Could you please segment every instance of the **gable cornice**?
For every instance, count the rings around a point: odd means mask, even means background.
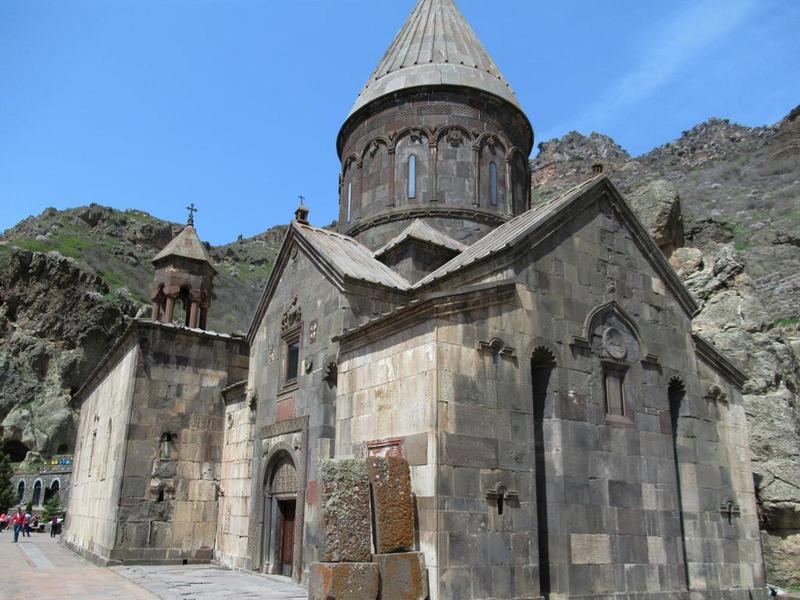
[[[692,332],[692,337],[697,355],[703,359],[706,363],[719,373],[728,378],[740,391],[749,377],[729,359],[720,352],[712,343],[696,332]]]

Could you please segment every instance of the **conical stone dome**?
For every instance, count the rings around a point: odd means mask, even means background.
[[[373,100],[398,90],[430,85],[455,85],[474,88],[496,95],[521,109],[514,93],[497,66],[452,0],[420,0],[360,93],[351,111],[351,115]]]
[[[365,85],[340,130],[336,145],[341,162],[338,231],[359,241],[373,251],[387,244],[419,218],[426,226],[466,246],[530,206],[530,171],[528,160],[533,143],[533,129],[510,86],[452,0],[420,0]]]

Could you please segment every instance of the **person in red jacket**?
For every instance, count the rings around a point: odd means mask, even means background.
[[[14,543],[18,542],[19,534],[22,530],[25,524],[25,516],[21,508],[18,508],[11,521],[11,523],[14,529]]]

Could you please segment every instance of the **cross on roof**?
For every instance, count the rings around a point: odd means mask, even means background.
[[[189,211],[189,215],[187,224],[193,226],[194,224],[194,213],[199,212],[197,208],[195,207],[194,203],[191,203],[190,205],[185,208]]]

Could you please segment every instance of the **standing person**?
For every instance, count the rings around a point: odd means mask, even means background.
[[[55,513],[51,519],[51,526],[50,537],[55,539],[57,531],[58,527],[58,517]]]
[[[13,517],[11,523],[14,529],[14,543],[17,543],[18,541],[20,531],[23,529],[25,521],[25,516],[23,513],[21,508],[18,508],[17,511]]]
[[[0,532],[2,532],[5,528],[7,524],[6,518],[7,520],[6,514],[4,511],[0,516]]]
[[[23,535],[29,537],[30,537],[31,526],[32,516],[30,513],[26,512],[24,515],[24,528]]]

